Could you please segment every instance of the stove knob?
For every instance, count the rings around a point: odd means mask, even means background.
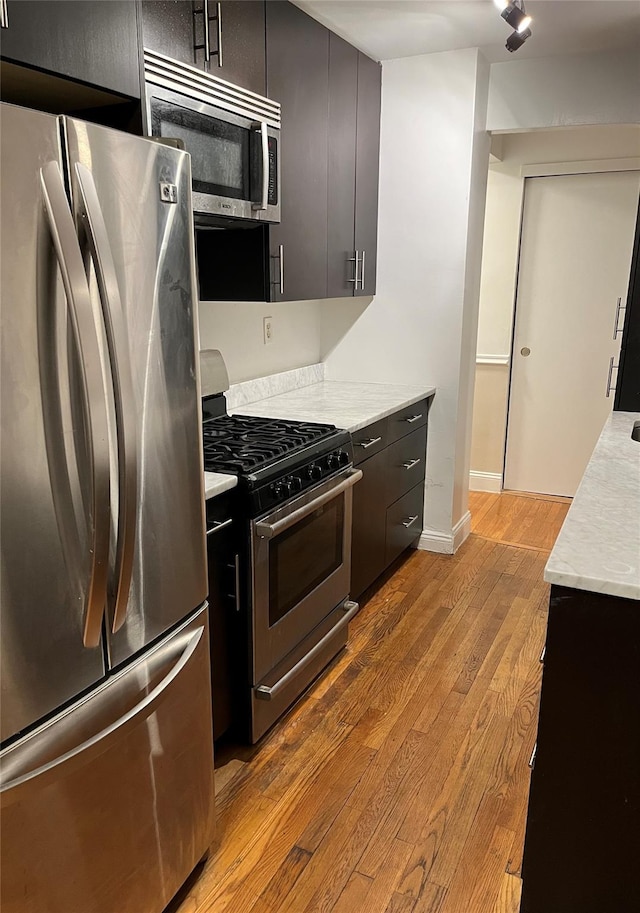
[[[272,490],[276,498],[280,499],[281,498],[288,495],[290,492],[290,487],[288,482],[283,480],[274,484],[272,487]]]
[[[294,493],[301,491],[303,487],[303,483],[301,478],[297,476],[292,476],[289,481],[290,491]]]
[[[335,452],[328,455],[327,463],[329,470],[334,470],[340,468],[341,465],[340,454],[339,452]]]
[[[338,451],[339,466],[343,467],[349,464],[350,460],[349,454],[345,451]]]
[[[322,469],[319,465],[313,464],[306,468],[306,474],[308,479],[312,481],[316,481],[322,478]]]

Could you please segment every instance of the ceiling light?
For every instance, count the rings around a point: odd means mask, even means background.
[[[513,2],[509,2],[502,11],[501,15],[510,26],[519,31],[521,28],[526,28],[531,21],[531,17],[527,17],[524,11]],[[528,19],[530,21],[525,25],[522,24]]]
[[[513,52],[522,46],[527,39],[532,34],[530,28],[526,28],[523,30],[514,30],[507,40],[505,46],[509,52]]]
[[[494,2],[497,7],[500,11],[501,12],[509,5],[510,1],[511,0],[494,0]]]
[[[525,16],[525,17],[517,28],[517,31],[522,34],[525,30],[529,29],[529,27],[532,21],[532,16]]]

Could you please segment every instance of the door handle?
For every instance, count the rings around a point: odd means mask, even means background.
[[[421,458],[417,458],[412,460],[411,460],[404,463],[402,465],[405,470],[409,470],[413,468],[421,462]]]
[[[361,264],[360,287],[360,290],[364,290],[365,286],[365,260],[366,250],[362,249]]]
[[[118,491],[119,497],[115,571],[116,585],[112,627],[114,634],[125,621],[133,570],[135,544],[138,483],[137,423],[127,328],[118,282],[117,274],[105,222],[92,173],[84,165],[77,163],[75,167],[80,195],[79,210],[95,269],[106,333],[115,404],[118,457]]]
[[[419,420],[424,416],[421,412],[420,414],[416,414],[412,416],[410,416],[404,419],[405,422],[410,424],[414,423]]]
[[[260,203],[252,203],[252,210],[257,211],[263,211],[267,209],[268,205],[269,177],[269,158],[268,135],[268,126],[266,122],[262,121],[259,125],[259,131],[261,142],[262,180],[262,190]]]
[[[364,476],[360,469],[351,469],[345,474],[336,478],[331,486],[309,502],[300,507],[288,511],[284,507],[284,516],[272,522],[263,519],[255,524],[255,531],[258,537],[265,539],[273,539],[352,487]],[[276,511],[276,516],[281,511]]]
[[[406,520],[402,521],[402,526],[406,528],[410,528],[418,519],[418,515],[414,515],[416,516],[408,517]]]
[[[88,453],[91,472],[91,517],[86,519],[91,543],[90,575],[85,604],[83,642],[86,647],[96,647],[100,641],[107,591],[110,521],[110,482],[106,394],[103,383],[97,333],[81,252],[58,163],[51,161],[39,171],[45,210],[60,270],[71,317],[71,323],[80,359],[80,370],[85,426],[88,430]]]
[[[369,448],[382,440],[382,437],[371,438],[363,441],[356,442],[358,446],[365,450]]]
[[[8,13],[7,4],[7,0],[0,0],[0,28],[9,28]]]
[[[349,283],[354,283],[354,290],[358,290],[359,272],[359,264],[360,260],[359,255],[359,251],[356,250],[353,257],[347,258],[347,262],[355,262],[355,272],[354,277],[348,280]]]

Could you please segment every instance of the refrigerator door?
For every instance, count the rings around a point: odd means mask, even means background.
[[[116,667],[167,631],[205,600],[207,594],[199,395],[196,368],[196,302],[189,156],[179,150],[91,124],[64,119],[72,203],[85,256],[94,306],[102,311],[105,328],[102,344],[106,378],[112,389],[111,420],[113,544],[111,560],[109,614],[113,635],[110,640],[110,663]]]
[[[213,749],[207,616],[206,607],[184,625],[77,704],[1,754],[1,863],[0,908],[6,913],[155,913],[163,909],[207,850],[214,833]]]
[[[97,335],[80,251],[62,179],[59,123],[57,118],[2,103],[0,107],[1,316],[0,337],[1,426],[0,430],[1,650],[1,737],[3,742],[25,730],[102,678],[105,672],[101,634],[105,595],[109,523],[109,479],[104,386],[95,366],[99,363]]]

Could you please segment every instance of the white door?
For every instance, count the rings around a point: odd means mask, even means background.
[[[526,179],[514,335],[504,488],[573,497],[603,425],[613,405],[614,393],[607,397],[607,382],[611,355],[618,364],[621,330],[614,341],[614,324],[618,299],[625,306],[640,184],[638,171],[531,178]],[[625,312],[621,310],[618,325],[622,327]]]

